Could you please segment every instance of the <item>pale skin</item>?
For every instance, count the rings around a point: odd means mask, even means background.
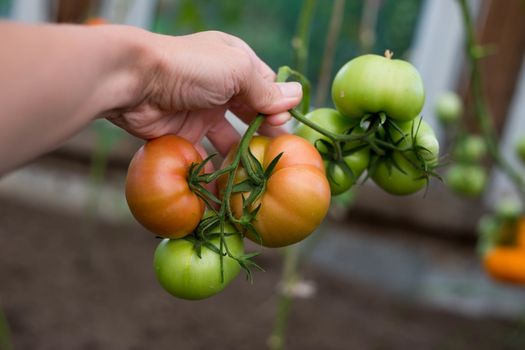
[[[106,118],[135,136],[146,140],[168,134],[178,134],[198,146],[206,136],[223,156],[240,136],[223,116],[228,109],[248,123],[260,112],[268,116],[260,131],[271,136],[284,132],[278,127],[291,118],[287,110],[297,105],[303,95],[299,83],[274,83],[275,73],[239,38],[220,32],[205,32],[184,36],[165,36],[130,27],[113,25],[91,26],[59,25],[26,25],[0,21],[0,36],[2,40],[0,59],[0,175],[60,146],[65,141],[97,118]]]

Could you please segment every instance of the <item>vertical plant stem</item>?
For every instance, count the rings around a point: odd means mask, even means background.
[[[359,30],[359,42],[360,46],[359,51],[362,54],[369,53],[372,49],[374,45],[376,40],[375,31],[379,10],[381,6],[382,0],[365,0],[363,7],[362,17]]]
[[[272,350],[280,350],[284,349],[285,338],[287,327],[289,314],[292,302],[293,294],[291,291],[295,282],[299,279],[298,271],[299,259],[299,252],[298,245],[294,245],[289,247],[284,248],[284,261],[282,275],[279,290],[279,297],[277,309],[277,314],[274,323],[273,333],[269,339],[269,348]]]
[[[284,348],[288,317],[292,301],[292,297],[290,293],[292,286],[298,278],[299,250],[299,243],[284,249],[284,258],[283,269],[281,277],[278,298],[277,312],[272,333],[269,338],[268,345],[271,350],[283,350]],[[300,73],[305,74],[307,65],[309,37],[309,33],[311,25],[313,12],[316,2],[315,0],[304,0],[301,10],[296,33],[293,40],[292,44],[294,51],[294,68]],[[309,90],[303,91],[304,99],[309,100]]]
[[[492,120],[492,116],[489,110],[485,95],[483,92],[483,80],[479,61],[483,56],[483,49],[476,43],[475,34],[475,28],[471,13],[466,0],[458,0],[460,5],[465,31],[466,40],[465,45],[466,54],[470,64],[471,92],[473,97],[475,116],[480,127],[484,139],[488,149],[489,154],[495,163],[506,175],[513,183],[520,195],[522,201],[525,205],[525,180],[521,174],[504,158],[499,147],[498,140]]]
[[[95,146],[92,157],[90,168],[90,190],[87,207],[87,216],[89,222],[95,219],[99,205],[100,193],[105,178],[110,150],[102,144],[99,135],[99,139]]]
[[[315,97],[315,107],[319,107],[325,102],[330,81],[332,68],[335,55],[337,40],[338,39],[342,24],[344,15],[345,0],[334,0],[330,21],[329,30],[327,34],[324,52]]]
[[[5,316],[2,311],[1,309],[0,311],[0,350],[12,350],[13,348],[11,340],[9,327],[8,322]]]
[[[294,52],[294,61],[293,68],[298,71],[304,74],[307,68],[307,60],[310,31],[314,8],[316,4],[316,0],[303,0],[303,4],[300,13],[296,32],[292,40],[292,45]]]

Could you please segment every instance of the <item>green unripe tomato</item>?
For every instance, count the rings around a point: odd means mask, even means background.
[[[339,163],[326,160],[324,162],[329,182],[332,195],[337,195],[347,191],[357,180],[368,166],[369,160],[369,149],[365,147],[344,157],[343,161],[350,169],[352,174],[345,172]],[[304,116],[309,120],[329,131],[334,133],[343,134],[351,128],[355,126],[354,135],[363,131],[354,121],[344,117],[336,110],[328,108],[319,108]],[[326,152],[327,148],[317,140],[323,140],[330,141],[327,137],[304,124],[300,124],[296,129],[295,134],[307,140],[312,144],[317,145],[319,152]],[[357,141],[345,143],[342,151],[351,149],[360,145]]]
[[[466,164],[455,164],[450,167],[447,172],[445,178],[445,184],[453,191],[458,194],[469,197],[477,197],[484,191],[487,181],[487,174],[484,168],[478,165]]]
[[[396,195],[407,195],[415,193],[424,188],[427,182],[423,172],[412,165],[413,164],[399,152],[393,152],[390,159],[381,160],[371,175],[372,180],[382,189],[386,192]],[[395,162],[398,167],[397,167],[391,162]]]
[[[477,135],[468,135],[458,140],[457,144],[454,146],[453,155],[454,159],[463,162],[476,162],[482,159],[486,154],[487,150],[486,145],[484,140],[481,136]]]
[[[463,111],[463,105],[461,100],[457,94],[453,92],[446,92],[440,96],[436,104],[435,109],[436,116],[438,117],[438,120],[444,124],[449,124],[457,121],[460,117]]]
[[[520,201],[514,198],[504,198],[497,202],[495,208],[495,212],[497,216],[503,219],[510,220],[518,219],[519,217],[523,215],[523,207]]]
[[[344,115],[351,118],[361,118],[366,114],[383,112],[390,118],[397,121],[408,121],[413,119],[421,112],[425,99],[424,86],[420,75],[414,66],[405,61],[387,58],[382,56],[369,54],[357,57],[344,65],[335,76],[332,86],[332,99],[337,109]]]
[[[421,147],[419,153],[429,166],[433,166],[437,165],[439,154],[439,143],[434,131],[430,125],[423,120],[419,118],[407,123],[398,123],[398,125],[403,132],[405,136],[398,146],[402,148],[415,144]],[[396,136],[392,137],[396,142],[402,137],[397,130],[392,131]]]
[[[154,256],[154,266],[157,278],[162,287],[173,296],[184,299],[195,300],[207,298],[220,292],[240,273],[240,266],[237,261],[227,256],[223,257],[224,281],[221,281],[220,258],[219,254],[204,246],[201,247],[201,257],[198,256],[193,243],[183,238],[181,239],[163,239],[156,249]],[[231,225],[226,225],[225,230],[226,235],[225,240],[229,250],[234,256],[241,256],[244,250],[242,238]],[[220,238],[217,237],[209,241],[218,248],[220,247]]]
[[[395,151],[379,160],[378,166],[374,171],[371,177],[378,186],[389,193],[397,195],[406,195],[414,193],[422,189],[427,183],[427,177],[423,168],[429,169],[437,165],[439,154],[439,143],[432,128],[425,121],[418,119],[409,122],[396,124],[403,133],[402,135],[397,129],[390,129],[392,140],[397,143],[398,148],[417,148],[419,158],[413,150],[403,152]]]
[[[516,152],[521,161],[525,164],[525,135],[523,135],[517,140],[516,145]]]

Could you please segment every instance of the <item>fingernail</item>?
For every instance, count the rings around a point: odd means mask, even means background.
[[[291,98],[300,97],[302,94],[302,86],[297,82],[287,82],[285,83],[277,83],[280,90],[284,98]]]

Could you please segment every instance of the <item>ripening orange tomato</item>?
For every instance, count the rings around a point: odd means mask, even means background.
[[[247,232],[247,238],[268,247],[281,247],[301,241],[314,231],[323,220],[328,210],[330,202],[330,187],[325,175],[324,166],[322,159],[316,148],[303,138],[293,135],[282,135],[273,139],[261,136],[256,136],[251,140],[250,149],[265,170],[272,160],[282,152],[283,154],[272,173],[268,178],[265,189],[261,196],[250,208],[252,210],[261,204],[260,209],[252,223],[260,236],[261,241]],[[231,202],[233,214],[238,218],[243,214],[243,205],[242,194],[247,198],[247,193],[237,193],[232,195]],[[246,170],[239,168],[236,174],[235,183],[241,182],[247,178]],[[235,147],[226,158],[222,167],[228,166],[233,161]],[[223,190],[225,186],[227,177],[223,176],[219,181],[219,187]]]
[[[167,135],[149,141],[135,153],[129,167],[126,182],[126,197],[128,205],[133,215],[142,225],[155,234],[167,238],[181,238],[192,232],[198,224],[205,210],[205,204],[189,187],[187,178],[191,165],[202,162],[201,156],[190,142],[181,137],[173,135]]]
[[[484,258],[484,265],[486,270],[494,279],[517,284],[525,284],[525,250],[514,247],[497,247],[489,251]]]

